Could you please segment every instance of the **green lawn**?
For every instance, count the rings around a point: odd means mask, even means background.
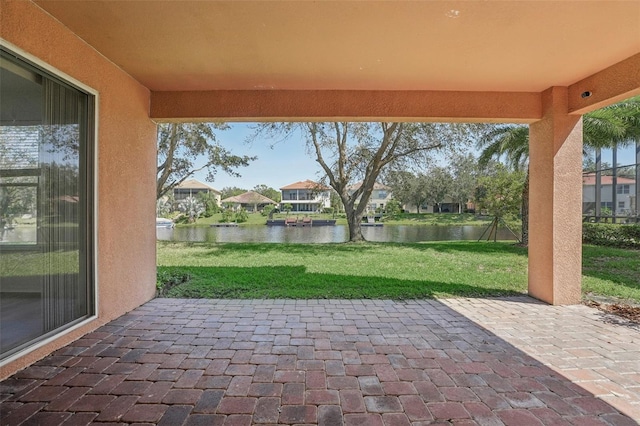
[[[346,244],[222,244],[158,242],[159,281],[187,282],[169,290],[167,295],[171,297],[240,298],[414,298],[504,295],[525,293],[527,285],[527,251],[510,243],[466,242],[439,242],[408,244],[380,243]],[[599,295],[613,296],[640,301],[640,252],[584,246],[583,291]]]
[[[479,216],[469,213],[455,214],[457,213],[402,213],[394,219],[386,219],[385,223],[397,225],[438,225],[446,226],[450,225],[457,226],[465,226],[469,225],[478,226],[487,226],[494,217]],[[520,223],[515,224],[515,229],[519,229]]]
[[[620,249],[596,246],[586,245],[583,248],[583,277],[582,286],[583,294],[628,299],[640,304],[640,250]]]

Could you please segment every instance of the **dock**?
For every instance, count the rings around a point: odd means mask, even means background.
[[[269,226],[279,226],[302,227],[306,227],[329,226],[334,226],[337,221],[334,219],[322,219],[302,220],[280,219],[274,219],[270,220],[267,220],[266,224]]]

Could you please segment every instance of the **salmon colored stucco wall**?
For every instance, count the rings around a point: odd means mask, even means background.
[[[542,93],[543,119],[530,125],[530,194],[528,290],[530,295],[551,304],[576,304],[580,302],[581,295],[582,225],[582,119],[580,115],[568,113],[569,98],[567,87],[554,87]]]
[[[155,296],[155,202],[156,126],[149,118],[150,94],[148,90],[31,2],[0,0],[0,35],[2,39],[97,91],[99,100],[97,122],[98,130],[97,149],[98,153],[97,176],[98,181],[97,244],[98,319],[0,368],[1,379],[107,322],[131,310]]]
[[[208,121],[212,120],[257,121],[267,120],[286,121],[326,120],[391,121],[508,122],[529,123],[542,118],[540,93],[514,92],[404,91],[325,90],[217,90],[219,91],[151,92],[151,118],[160,121]]]

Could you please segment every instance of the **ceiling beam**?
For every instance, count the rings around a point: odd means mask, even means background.
[[[160,122],[218,121],[332,121],[341,120],[374,121],[433,121],[466,122],[504,122],[529,123],[540,119],[542,114],[540,94],[527,92],[478,92],[426,91],[296,90],[222,90],[218,91],[151,92],[151,119]]]
[[[583,114],[640,94],[640,53],[630,57],[569,86],[569,114]]]

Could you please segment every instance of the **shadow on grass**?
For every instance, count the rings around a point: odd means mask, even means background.
[[[278,298],[303,299],[406,299],[463,296],[467,297],[490,296],[522,295],[522,292],[500,288],[476,286],[460,283],[448,283],[425,280],[408,280],[371,276],[355,276],[343,274],[309,273],[304,266],[264,266],[260,267],[158,267],[160,275],[167,277],[188,275],[189,279],[186,283],[175,286],[165,293],[167,297],[185,298],[252,298],[265,299]]]
[[[477,258],[482,256],[499,258],[509,255],[515,255],[524,260],[528,254],[527,249],[508,242],[440,241],[420,243],[377,243],[373,242],[355,243],[299,244],[254,243],[164,243],[168,248],[195,247],[200,249],[188,255],[202,259],[222,259],[226,256],[241,256],[249,259],[263,255],[273,255],[282,258],[297,258],[320,259],[324,257],[340,255],[357,260],[359,254],[369,253],[382,259],[393,265],[393,261],[411,253],[418,253],[417,259],[424,253],[425,258],[434,253],[444,253],[453,255],[463,260]],[[583,276],[603,280],[598,286],[587,285],[584,290],[604,295],[615,296],[617,292],[615,287],[629,289],[633,294],[624,289],[625,296],[619,296],[640,301],[640,251],[597,247],[585,245],[583,251]],[[297,274],[297,285],[305,284],[311,274]],[[375,280],[390,283],[385,277],[374,278],[357,278],[366,281]],[[432,285],[437,289],[450,284],[432,281]],[[454,291],[447,294],[470,294],[474,291]],[[402,295],[396,297],[432,297],[418,292],[419,296],[408,296]],[[460,280],[453,276],[452,281]],[[485,291],[478,294],[489,294]]]

